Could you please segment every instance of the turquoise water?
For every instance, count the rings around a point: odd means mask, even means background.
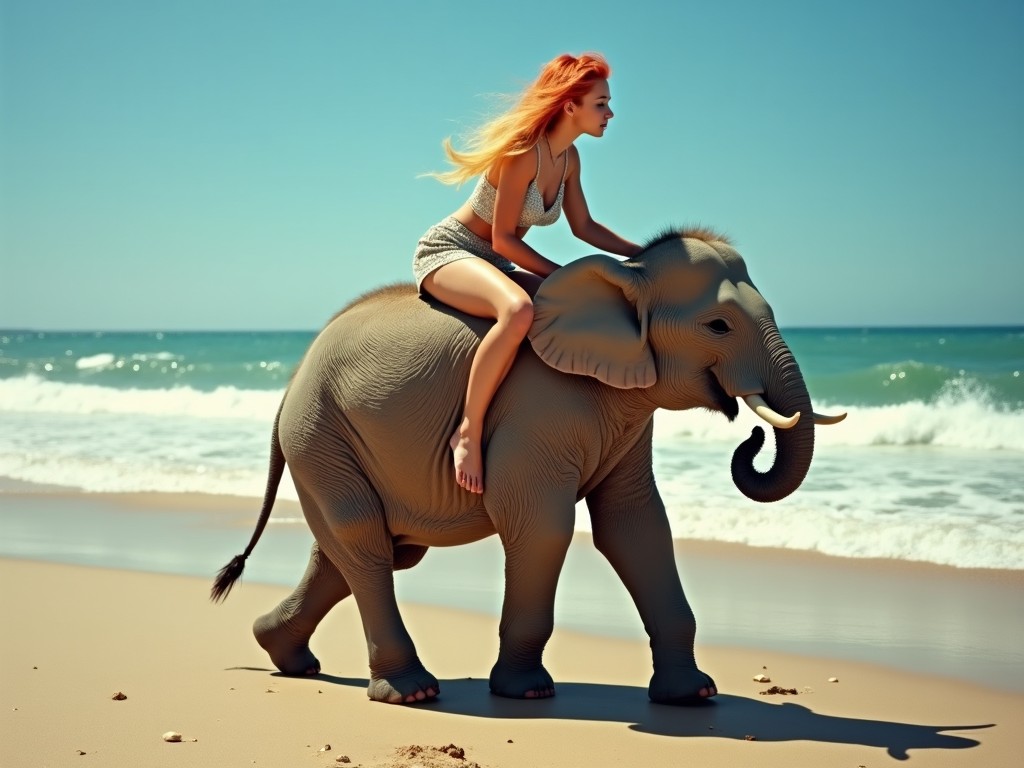
[[[785,337],[801,365],[811,392],[817,398],[860,406],[897,405],[912,401],[930,402],[952,392],[971,393],[1000,409],[1021,409],[1024,405],[1024,328],[972,328],[796,329],[785,332]]]
[[[798,359],[818,411],[849,411],[849,418],[841,425],[819,430],[814,464],[802,488],[783,502],[760,506],[738,495],[728,476],[729,455],[755,422],[744,410],[735,423],[704,412],[659,412],[656,418],[655,469],[676,536],[814,550],[837,555],[922,560],[961,566],[1024,569],[1024,327],[998,328],[784,329],[783,334]],[[46,333],[0,330],[0,476],[96,491],[199,492],[259,497],[263,488],[271,422],[287,380],[315,332],[252,332]],[[581,506],[577,526],[587,530],[589,522]],[[281,495],[294,499],[294,489],[285,483]]]
[[[817,399],[863,406],[894,405],[916,400],[929,401],[948,390],[968,388],[983,394],[993,405],[1020,409],[1024,403],[1024,327],[980,328],[952,328],[788,329],[783,335],[799,361],[813,396]],[[205,392],[221,387],[261,390],[282,388],[315,332],[183,332],[117,333],[103,332],[47,333],[0,330],[0,380],[35,375],[52,382],[89,384],[117,389],[188,387]]]

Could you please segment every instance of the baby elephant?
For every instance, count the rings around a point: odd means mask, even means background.
[[[537,291],[534,326],[489,409],[485,430],[485,494],[461,490],[455,480],[448,440],[458,424],[472,355],[488,323],[417,295],[412,285],[390,286],[368,294],[338,313],[314,340],[290,382],[274,423],[268,483],[257,528],[247,548],[221,571],[212,590],[214,600],[225,598],[266,525],[286,463],[315,542],[306,574],[292,595],[254,624],[255,636],[280,671],[291,675],[318,674],[321,665],[308,647],[312,633],[331,607],[352,594],[357,602],[369,651],[371,700],[411,704],[438,696],[440,684],[421,662],[401,617],[393,587],[393,571],[413,567],[431,546],[451,546],[498,534],[504,547],[506,588],[499,630],[500,649],[489,680],[492,693],[517,699],[553,696],[554,684],[541,660],[552,630],[555,587],[573,533],[576,501],[586,498],[596,547],[606,556],[632,596],[650,637],[654,661],[648,696],[658,703],[690,704],[716,695],[715,682],[697,667],[694,655],[695,620],[678,577],[667,516],[652,473],[653,416],[656,409],[710,408],[733,420],[742,397],[775,429],[777,454],[771,469],[761,473],[752,463],[765,438],[760,427],[735,451],[732,479],[743,493],[759,502],[781,499],[800,486],[812,459],[814,423],[835,420],[814,416],[803,379],[743,261],[722,236],[705,230],[663,232],[628,262],[599,255],[584,257],[553,273]]]

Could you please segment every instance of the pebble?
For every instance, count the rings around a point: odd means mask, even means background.
[[[344,763],[346,764],[351,762],[351,760],[347,755],[343,755],[336,758],[336,762],[340,763]]]
[[[774,695],[778,694],[785,695],[797,695],[798,691],[794,688],[785,688],[775,685],[770,688],[760,691],[760,695]]]
[[[182,742],[182,736],[179,732],[173,731],[169,731],[162,734],[162,739],[166,742]]]
[[[758,674],[753,677],[753,681],[763,683],[771,682],[771,678],[764,674]]]
[[[837,677],[830,677],[829,679],[828,677],[828,682],[833,683],[838,683],[839,681]]]
[[[112,695],[111,699],[118,701],[122,701],[127,699],[127,696],[123,692],[117,691]]]
[[[332,748],[330,744],[326,744],[318,751],[323,752],[330,751]]]

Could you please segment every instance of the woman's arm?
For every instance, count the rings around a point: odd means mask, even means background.
[[[546,277],[559,268],[558,264],[544,257],[524,242],[518,232],[518,224],[523,208],[527,190],[536,173],[536,163],[534,152],[528,152],[504,158],[498,169],[499,174],[492,226],[492,244],[496,252],[523,268],[542,277]]]
[[[565,185],[563,208],[572,232],[577,238],[603,251],[626,257],[630,257],[640,252],[642,247],[621,237],[592,218],[584,195],[580,179],[580,161],[578,152],[574,146],[569,149],[569,164]]]

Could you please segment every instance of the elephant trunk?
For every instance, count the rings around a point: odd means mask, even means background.
[[[763,397],[773,410],[786,416],[799,412],[801,416],[797,424],[788,429],[774,428],[776,454],[772,466],[764,473],[754,467],[754,459],[764,444],[765,434],[761,427],[755,427],[750,437],[737,448],[733,455],[731,467],[735,486],[748,498],[761,502],[772,502],[786,497],[798,488],[809,470],[814,448],[814,422],[810,398],[803,378],[795,359],[773,323],[766,320],[763,324],[763,338],[768,364]]]

